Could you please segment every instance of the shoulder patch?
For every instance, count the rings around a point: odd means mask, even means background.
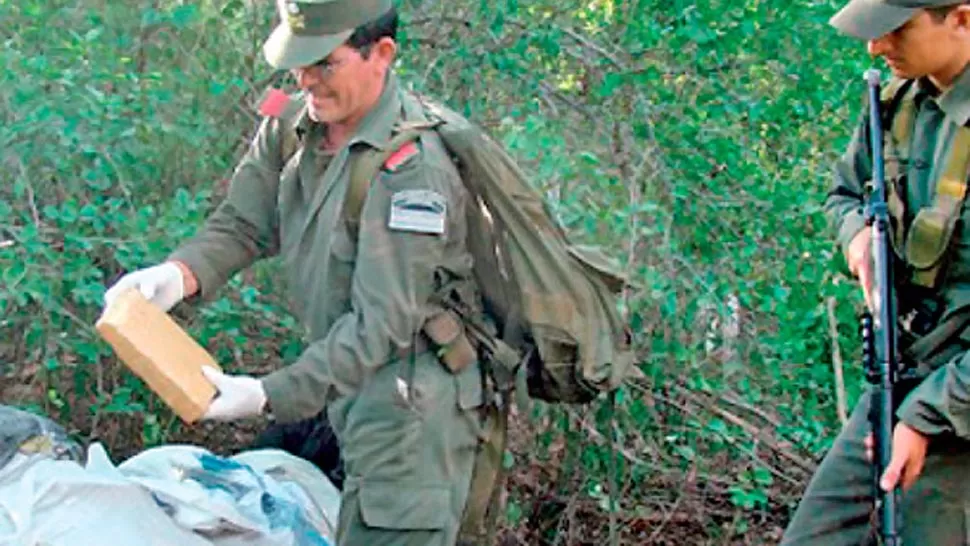
[[[387,227],[393,230],[442,235],[445,231],[447,212],[447,201],[441,194],[430,190],[403,190],[393,194],[391,198],[391,208]]]
[[[394,172],[413,157],[419,154],[419,149],[416,143],[412,141],[405,144],[389,156],[383,165],[383,169],[388,172]]]
[[[264,96],[258,107],[258,112],[263,116],[278,118],[283,115],[291,100],[290,96],[281,90],[276,88],[271,88]]]

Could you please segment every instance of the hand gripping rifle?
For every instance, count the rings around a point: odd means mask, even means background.
[[[893,281],[893,254],[890,238],[890,218],[888,209],[886,183],[884,177],[883,132],[880,107],[881,87],[879,71],[871,69],[866,72],[870,113],[870,141],[872,157],[872,189],[869,194],[865,210],[866,221],[872,232],[873,275],[875,291],[872,298],[872,314],[864,313],[862,319],[863,357],[867,380],[872,386],[872,392],[869,419],[874,439],[873,477],[876,521],[880,543],[885,546],[902,546],[898,488],[886,493],[879,485],[880,478],[890,462],[894,427],[896,423],[894,412],[894,389],[900,374],[900,363],[897,352],[897,324],[895,291]]]

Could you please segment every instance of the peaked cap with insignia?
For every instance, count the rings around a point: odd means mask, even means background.
[[[281,22],[263,45],[263,53],[269,64],[278,69],[291,69],[312,64],[325,58],[348,39],[356,28],[378,18],[388,12],[393,6],[393,0],[277,0]]]

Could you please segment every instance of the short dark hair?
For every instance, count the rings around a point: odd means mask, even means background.
[[[935,22],[940,23],[955,9],[960,6],[970,4],[970,1],[964,0],[949,5],[929,8],[925,8]]]
[[[345,44],[350,47],[361,52],[362,56],[366,57],[369,53],[369,47],[375,44],[381,39],[386,37],[396,41],[399,22],[397,8],[393,7],[379,17],[356,28]]]

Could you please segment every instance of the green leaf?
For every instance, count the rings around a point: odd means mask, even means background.
[[[515,457],[510,451],[506,450],[503,454],[503,459],[502,464],[504,469],[508,470],[513,468],[515,464]]]
[[[760,485],[769,486],[773,484],[774,478],[770,471],[762,467],[758,467],[753,470],[753,474],[754,482]]]
[[[607,73],[604,77],[599,87],[596,92],[600,98],[606,98],[612,96],[616,91],[619,88],[625,83],[625,78],[623,74],[617,73]]]
[[[581,159],[585,162],[590,165],[600,165],[600,160],[595,154],[588,151],[582,151],[579,155]]]
[[[157,11],[153,9],[149,8],[142,12],[141,21],[141,27],[147,27],[159,24],[162,20],[162,15]]]
[[[505,13],[501,10],[496,10],[495,15],[491,22],[489,26],[490,31],[496,34],[500,34],[504,28],[505,24]]]
[[[198,8],[192,4],[184,4],[175,8],[172,12],[170,18],[173,24],[177,28],[184,28],[196,20],[198,16]]]
[[[237,16],[242,10],[243,12],[245,6],[242,0],[231,0],[225,4],[220,12],[222,16],[229,18]]]
[[[90,42],[94,42],[101,38],[104,32],[104,27],[98,27],[89,30],[83,37],[84,41]]]
[[[60,211],[55,206],[51,205],[45,205],[42,210],[42,213],[45,218],[51,221],[57,221],[60,217]]]

